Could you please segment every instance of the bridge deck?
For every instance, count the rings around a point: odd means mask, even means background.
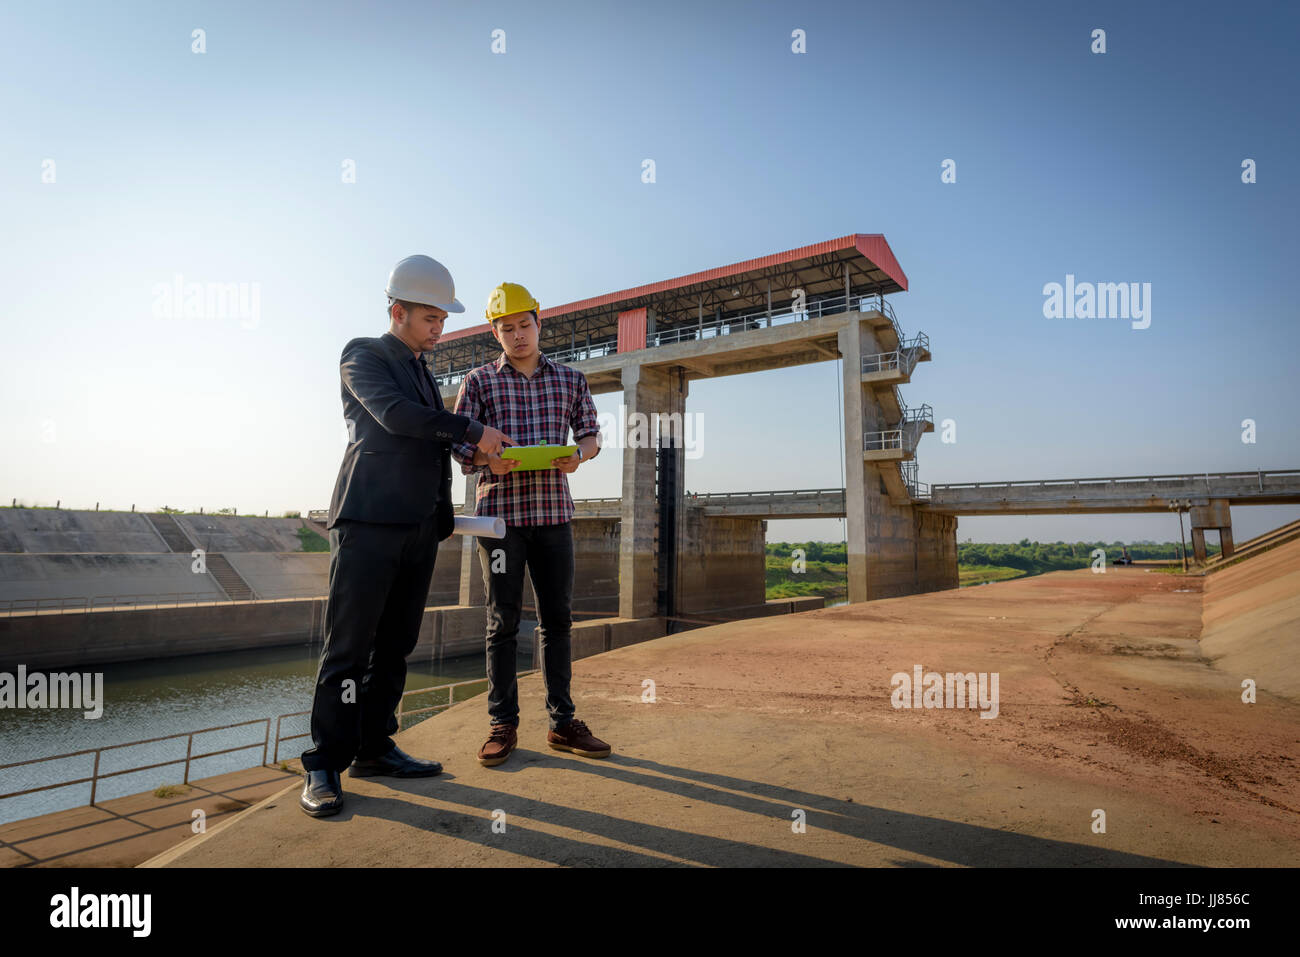
[[[1204,506],[1211,500],[1225,499],[1232,505],[1300,504],[1300,470],[1261,470],[1246,472],[1040,480],[1036,481],[929,485],[929,498],[918,500],[918,508],[946,514],[969,515],[997,514],[1167,512],[1170,500],[1189,501],[1192,506]],[[843,488],[687,494],[686,507],[701,508],[706,515],[777,519],[845,516],[845,493]],[[575,499],[577,517],[619,518],[621,500],[617,498]]]

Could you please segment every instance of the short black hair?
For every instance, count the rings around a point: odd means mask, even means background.
[[[421,303],[416,303],[398,299],[393,299],[389,304],[388,309],[388,313],[391,320],[391,308],[393,304],[399,304],[403,306],[405,312],[409,314],[421,307],[434,309],[435,308],[440,308]]]
[[[535,323],[539,323],[539,317],[538,310],[534,309],[528,310],[532,315]],[[499,316],[489,320],[489,324],[493,326],[503,317]]]

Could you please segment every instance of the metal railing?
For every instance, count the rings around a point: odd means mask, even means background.
[[[152,595],[130,595],[53,598],[26,598],[0,599],[0,617],[46,613],[130,610],[150,607],[242,603],[267,603],[305,601],[323,599],[325,595],[311,595],[270,598],[257,597],[242,599],[231,598],[221,592],[167,593]]]
[[[903,449],[903,433],[901,429],[893,429],[874,432],[865,432],[863,439],[864,451],[881,451],[899,449]]]
[[[851,311],[868,312],[875,311],[887,316],[901,344],[903,336],[891,304],[880,293],[841,296],[807,302],[804,309],[773,308],[770,312],[766,307],[740,314],[696,323],[680,325],[647,335],[647,347],[656,347],[684,341],[702,340],[751,330],[795,323]],[[564,350],[543,350],[552,361],[563,363],[579,362],[617,353],[617,337]],[[474,366],[467,366],[434,374],[438,384],[444,387],[460,381]]]
[[[918,464],[916,459],[899,462],[899,468],[904,482],[912,499],[929,499],[929,485],[918,480]]]
[[[708,339],[739,332],[790,324],[842,313],[856,309],[861,312],[877,311],[888,317],[896,327],[895,314],[890,303],[877,293],[846,297],[842,296],[809,302],[803,310],[781,309],[769,310],[764,308],[728,317],[674,327],[647,337],[647,346],[654,347],[678,342]]]
[[[696,492],[686,492],[685,500],[692,503],[725,503],[730,500],[752,500],[756,498],[775,498],[779,496],[814,496],[818,499],[833,498],[842,504],[845,492],[841,487],[831,489],[804,489],[743,492],[716,492],[712,493]]]
[[[99,781],[106,779],[184,763],[182,783],[188,784],[192,762],[202,759],[259,747],[263,750],[261,765],[280,763],[279,750],[282,742],[310,736],[310,731],[298,734],[284,735],[282,726],[284,719],[309,715],[309,710],[278,715],[275,719],[275,734],[272,752],[271,718],[260,718],[202,729],[4,764],[0,764],[0,771],[94,754],[92,774],[38,786],[0,793],[0,800],[87,783],[91,785],[89,805],[95,804]],[[485,678],[470,679],[406,691],[402,694],[397,711],[399,727],[403,717],[446,710],[456,703],[456,690],[471,685],[487,685]],[[112,771],[101,771],[101,757],[104,752],[172,740],[187,739],[186,757],[150,763]],[[265,730],[261,741],[194,754],[194,736],[262,724]],[[448,691],[448,702],[423,708],[409,709],[405,707],[407,697],[444,690]],[[538,668],[516,674],[521,678],[535,673]]]
[[[112,609],[125,606],[224,603],[234,601],[222,592],[202,592],[99,596],[18,598],[0,600],[0,617],[9,617],[21,613],[38,613],[42,611],[57,611],[61,614],[67,610]]]
[[[1254,470],[1241,472],[1206,473],[1190,473],[1144,476],[1131,476],[1019,481],[1007,482],[941,483],[931,485],[932,491],[964,489],[1026,488],[1116,484],[1125,483],[1150,486],[1159,483],[1204,484],[1207,493],[1213,490],[1212,482],[1247,482],[1254,480],[1259,492],[1264,492],[1266,479],[1275,480],[1276,486],[1300,485],[1300,470]],[[1225,495],[1241,489],[1224,489]]]
[[[617,352],[617,338],[601,340],[597,342],[564,350],[547,353],[548,357],[557,363],[568,363],[603,357]]]
[[[915,368],[920,352],[929,348],[928,334],[920,333],[911,339],[900,343],[898,350],[863,356],[861,372],[865,374],[886,371],[902,370],[904,375],[909,375]]]
[[[923,404],[919,406],[911,408],[904,406],[902,419],[900,421],[901,425],[917,422],[933,422],[933,408],[928,404]]]
[[[895,395],[901,410],[900,418],[895,428],[884,430],[863,432],[863,445],[864,451],[900,450],[904,448],[905,433],[909,425],[920,423],[928,423],[933,421],[933,409],[928,403],[909,408],[895,388]]]
[[[262,765],[265,765],[270,736],[270,718],[262,718],[193,731],[151,738],[0,765],[0,771],[30,765],[94,754],[92,775],[15,791],[0,793],[0,800],[85,783],[91,783],[90,804],[94,805],[100,780],[177,764],[185,764],[183,783],[188,784],[191,764],[196,760],[258,747],[263,749]],[[108,772],[99,771],[103,752],[181,738],[187,738],[187,749],[185,757]],[[263,741],[197,754],[193,754],[193,738],[197,735],[247,726],[261,723],[266,729]]]

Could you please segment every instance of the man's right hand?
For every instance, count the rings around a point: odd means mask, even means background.
[[[489,455],[488,466],[492,474],[497,475],[502,475],[507,474],[523,464],[519,459],[506,459],[497,454]]]
[[[492,427],[484,425],[483,432],[475,446],[488,455],[498,455],[504,446],[517,444],[502,432]]]

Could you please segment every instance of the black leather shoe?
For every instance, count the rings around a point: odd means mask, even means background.
[[[442,771],[442,765],[438,762],[415,758],[403,752],[395,745],[392,750],[380,757],[367,759],[355,759],[349,769],[349,775],[353,777],[380,776],[409,777],[423,777],[437,775]]]
[[[330,770],[307,771],[303,789],[300,799],[300,806],[304,812],[313,817],[329,816],[339,812],[343,804],[343,795],[339,772]]]

